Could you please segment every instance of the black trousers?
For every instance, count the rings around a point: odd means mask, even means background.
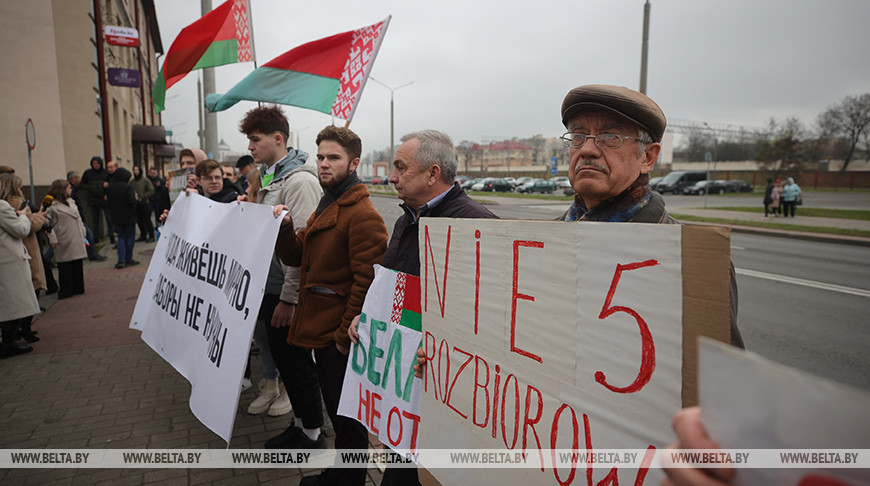
[[[339,352],[334,343],[324,348],[315,350],[316,366],[319,381],[326,409],[334,428],[336,449],[358,449],[365,451],[368,447],[368,433],[366,428],[359,422],[351,418],[338,415],[337,410],[339,405],[348,357]],[[339,484],[346,485],[363,485],[366,480],[366,468],[338,468],[335,472],[340,479]]]
[[[265,320],[270,350],[284,384],[295,415],[301,420],[305,428],[313,429],[323,426],[324,422],[322,410],[322,403],[317,374],[311,354],[311,350],[291,345],[287,343],[288,328],[276,328],[271,325],[271,317],[280,299],[276,295],[264,294],[258,318]]]
[[[84,293],[83,268],[83,259],[73,260],[75,261],[63,262],[58,262],[58,277],[59,283],[58,298],[61,299]]]
[[[137,222],[141,238],[146,239],[154,239],[154,226],[150,218],[151,208],[149,203],[139,203],[137,207]]]
[[[784,218],[789,216],[794,217],[795,213],[796,201],[782,201],[782,209]]]

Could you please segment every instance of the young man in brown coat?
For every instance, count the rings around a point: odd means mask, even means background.
[[[316,210],[308,220],[306,227],[296,233],[289,215],[284,217],[276,246],[279,257],[287,265],[300,267],[299,298],[288,335],[289,344],[314,349],[317,372],[325,404],[336,434],[335,445],[337,449],[367,449],[367,432],[364,426],[353,419],[337,415],[349,347],[348,328],[354,317],[360,314],[365,295],[374,277],[373,265],[382,261],[387,244],[387,231],[382,218],[370,200],[368,191],[355,172],[360,160],[361,142],[358,136],[347,128],[328,126],[319,133],[316,140],[319,178],[324,194]],[[305,477],[300,484],[362,485],[365,481],[365,468],[351,469],[328,469],[319,475]],[[286,207],[276,205],[276,215]]]

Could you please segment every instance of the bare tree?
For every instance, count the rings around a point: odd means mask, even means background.
[[[824,139],[831,140],[841,137],[845,139],[847,150],[841,171],[845,171],[854,156],[856,147],[863,136],[866,141],[869,137],[868,132],[870,128],[870,92],[862,95],[844,97],[840,102],[830,107],[824,112],[818,116],[817,125]]]
[[[767,169],[797,171],[802,170],[806,162],[811,160],[813,152],[813,140],[807,141],[805,131],[798,118],[792,117],[780,122],[773,118],[769,121],[769,125],[766,133],[760,134],[763,139],[759,144],[759,149],[755,156],[755,160],[762,162]]]

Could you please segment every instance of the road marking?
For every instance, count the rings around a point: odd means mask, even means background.
[[[768,273],[745,269],[736,268],[735,270],[738,275],[742,275],[798,285],[848,294],[864,297],[870,297],[870,290],[866,290],[814,281]]]
[[[745,250],[745,247],[738,246],[732,245],[731,248],[733,250]]]

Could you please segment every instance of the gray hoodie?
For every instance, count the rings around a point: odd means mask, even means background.
[[[287,155],[275,164],[275,172],[272,180],[267,186],[260,189],[257,194],[257,202],[271,206],[282,204],[286,205],[293,220],[295,230],[298,231],[304,228],[310,215],[314,212],[322,195],[322,189],[319,182],[316,164],[306,153],[296,149],[290,149]],[[265,290],[267,294],[278,295],[283,302],[296,303],[298,299],[299,268],[283,266],[277,254],[273,253]],[[259,177],[261,181],[267,169],[264,165],[259,171]]]

